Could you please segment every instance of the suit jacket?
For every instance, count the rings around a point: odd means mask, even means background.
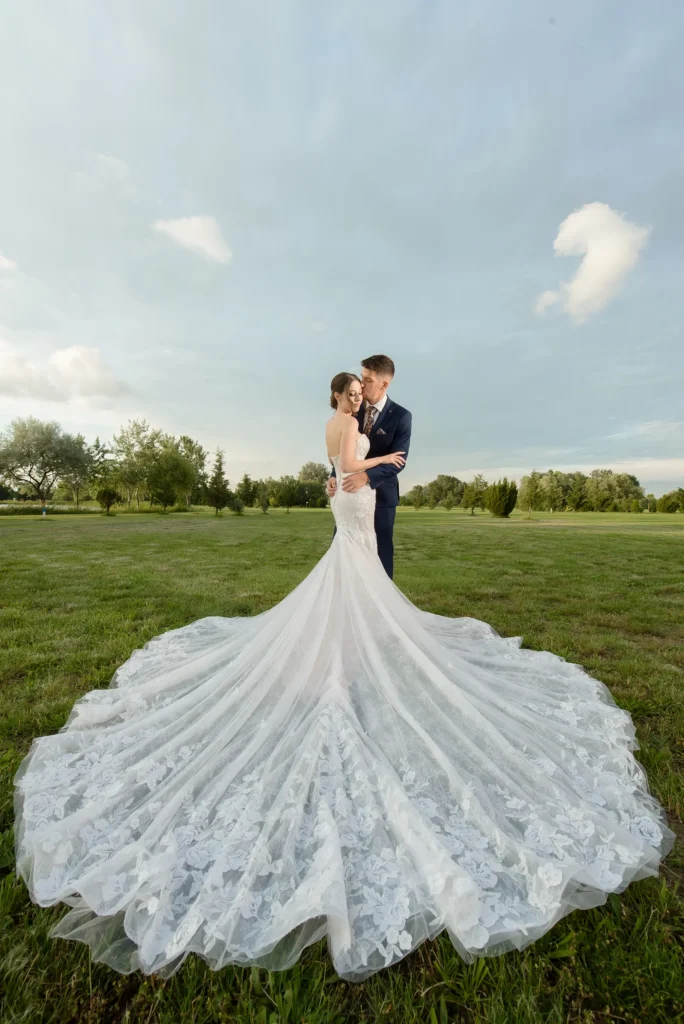
[[[377,416],[370,435],[370,448],[366,458],[375,458],[395,452],[403,451],[408,455],[411,437],[412,417],[410,412],[393,401],[389,397],[381,413]],[[398,473],[402,471],[395,466],[384,464],[366,471],[371,488],[376,490],[376,506],[381,507],[396,507],[399,503]],[[364,430],[365,402],[357,415],[360,431]]]

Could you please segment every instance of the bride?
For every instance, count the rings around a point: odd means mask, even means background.
[[[109,690],[94,690],[78,700],[60,733],[36,739],[17,774],[17,864],[35,902],[46,907],[63,901],[72,908],[50,934],[86,942],[95,958],[122,972],[172,974],[192,951],[217,969],[229,963],[287,968],[307,945],[325,936],[337,974],[355,982],[397,961],[445,928],[463,959],[522,949],[575,909],[595,906],[636,879],[655,874],[674,837],[632,751],[636,746],[632,722],[600,682],[553,654],[520,649],[520,638],[501,638],[488,625],[470,618],[451,619],[420,611],[391,582],[378,559],[374,529],[374,493],[367,485],[353,494],[339,488],[332,502],[337,532],[328,552],[303,582],[281,603],[254,618],[205,618],[154,638],[117,670]],[[333,380],[334,415],[327,427],[328,451],[338,477],[368,469],[368,439],[355,422],[361,395],[358,378],[346,373]]]

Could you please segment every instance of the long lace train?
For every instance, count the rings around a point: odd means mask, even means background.
[[[631,750],[636,746],[632,722],[600,682],[553,654],[528,651],[473,618],[449,619],[417,610],[385,576],[370,539],[368,495],[364,513],[351,501],[349,517],[337,508],[339,532],[329,551],[302,584],[277,606],[253,619],[206,618],[156,637],[116,671],[110,690],[92,691],[78,701],[62,731],[35,740],[16,777],[17,863],[34,901],[45,907],[63,901],[72,907],[51,934],[87,942],[94,956],[117,969],[171,974],[193,950],[216,968],[231,962],[281,968],[291,965],[306,945],[326,935],[337,973],[355,981],[402,958],[421,941],[445,929],[464,958],[523,948],[573,909],[597,905],[635,879],[655,874],[674,838]]]

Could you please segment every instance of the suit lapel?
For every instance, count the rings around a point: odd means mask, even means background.
[[[393,404],[391,400],[388,397],[384,407],[376,419],[371,430],[371,439],[375,436],[379,427],[388,416]]]

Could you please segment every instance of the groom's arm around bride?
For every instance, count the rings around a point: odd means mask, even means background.
[[[410,446],[412,423],[412,416],[410,412],[387,398],[387,404],[371,431],[368,458],[373,458],[402,451],[407,458]],[[398,474],[404,469],[387,463],[346,478],[342,484],[344,490],[353,492],[358,490],[367,483],[377,492],[377,505],[396,506],[399,500]],[[362,406],[359,419],[365,414],[365,406]]]

